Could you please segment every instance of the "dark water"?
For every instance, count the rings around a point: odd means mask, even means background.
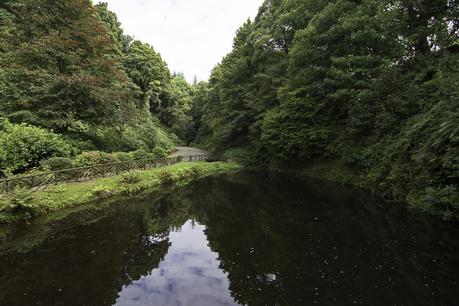
[[[22,230],[13,238],[18,241],[25,237],[36,244],[29,248],[23,241],[20,248],[11,243],[0,254],[0,305],[300,305],[459,305],[459,227],[455,224],[450,224],[409,213],[397,205],[380,202],[361,192],[319,181],[305,181],[287,177],[245,174],[236,176],[204,179],[184,188],[169,191],[160,198],[147,197],[142,199],[123,200],[101,212],[80,212],[53,224],[52,231],[32,226]]]

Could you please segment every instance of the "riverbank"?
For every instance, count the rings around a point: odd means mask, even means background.
[[[384,199],[400,203],[404,205],[408,208],[428,215],[432,215],[448,221],[459,222],[459,193],[455,185],[426,185],[419,182],[417,177],[407,176],[406,180],[402,182],[395,179],[389,175],[385,177],[374,174],[380,170],[369,167],[366,169],[359,168],[343,162],[338,159],[328,159],[322,158],[314,159],[304,163],[296,163],[288,164],[274,161],[260,160],[256,153],[255,149],[250,147],[244,147],[227,150],[224,155],[227,159],[234,160],[248,168],[252,168],[256,170],[267,170],[275,172],[284,172],[293,176],[317,178],[352,186],[364,189],[375,194]]]
[[[197,162],[195,163],[181,163],[167,167],[143,171],[133,171],[117,176],[97,179],[89,182],[79,183],[62,184],[54,186],[46,190],[37,192],[32,192],[21,190],[9,195],[0,198],[0,224],[14,223],[20,221],[28,221],[34,217],[44,215],[64,209],[86,204],[94,201],[98,201],[120,195],[130,195],[152,190],[157,187],[186,184],[193,180],[207,176],[227,172],[236,171],[242,168],[239,164],[232,162]]]
[[[415,189],[404,189],[402,186],[390,185],[385,182],[379,181],[372,177],[370,173],[362,173],[351,167],[337,160],[316,160],[307,165],[287,171],[293,175],[323,179],[334,182],[350,185],[368,190],[387,200],[402,203],[406,205],[408,209],[415,210],[424,214],[435,216],[447,221],[459,222],[459,196],[456,190],[451,186],[446,186],[442,189],[421,186]]]

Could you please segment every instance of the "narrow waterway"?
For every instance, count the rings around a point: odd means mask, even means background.
[[[459,229],[457,225],[409,212],[400,205],[387,203],[361,191],[323,181],[299,179],[273,174],[238,174],[203,179],[188,186],[170,190],[162,195],[123,200],[88,218],[89,211],[78,212],[54,224],[51,231],[38,230],[32,225],[22,226],[0,254],[0,305],[304,305],[456,305],[459,298]],[[15,247],[15,241],[21,241],[20,246]]]

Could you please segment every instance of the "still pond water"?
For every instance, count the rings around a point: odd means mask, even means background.
[[[416,215],[405,210],[401,206],[376,200],[368,194],[330,183],[264,174],[239,174],[203,179],[183,188],[167,191],[161,196],[148,196],[122,201],[103,210],[74,213],[65,219],[54,223],[51,230],[41,225],[18,229],[12,242],[5,242],[0,255],[0,305],[258,305],[459,305],[459,226]]]

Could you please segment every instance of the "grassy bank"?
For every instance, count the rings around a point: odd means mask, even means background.
[[[399,186],[385,184],[376,180],[369,173],[360,173],[353,168],[337,160],[316,160],[309,164],[291,171],[291,173],[296,175],[326,179],[327,180],[355,186],[374,192],[384,198],[406,204],[407,208],[426,214],[436,216],[449,221],[459,221],[459,205],[457,192],[452,186],[448,186],[442,189],[428,188],[404,189]]]
[[[217,162],[213,163],[201,162],[195,163],[182,163],[163,168],[144,171],[134,171],[113,177],[97,179],[91,182],[64,184],[54,186],[44,191],[36,192],[32,193],[25,190],[18,190],[14,193],[0,198],[0,223],[10,223],[21,221],[28,220],[36,216],[44,215],[64,209],[73,207],[113,197],[117,195],[129,195],[151,190],[164,186],[178,185],[185,184],[194,179],[224,172],[239,170],[240,168],[239,164],[228,162]]]

